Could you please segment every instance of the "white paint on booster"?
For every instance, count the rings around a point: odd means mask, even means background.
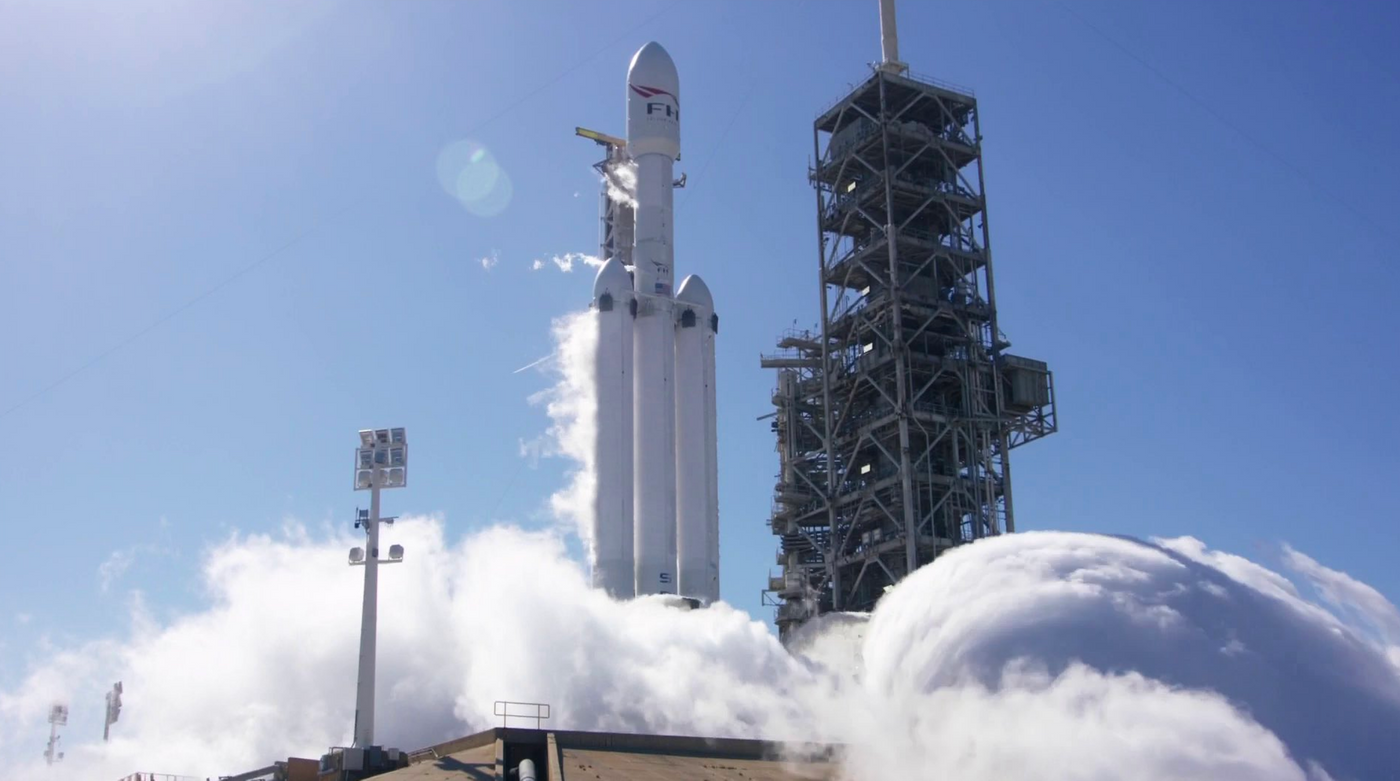
[[[715,472],[714,430],[711,425],[714,406],[713,364],[714,332],[712,325],[713,302],[707,286],[698,276],[691,275],[684,280],[677,293],[675,357],[677,528],[677,551],[680,593],[710,602],[717,599],[717,558],[712,548],[717,547],[716,530],[711,528]]]
[[[593,302],[599,335],[594,367],[597,396],[597,420],[594,459],[595,494],[592,521],[592,585],[619,599],[632,597],[635,593],[633,533],[633,420],[632,416],[633,372],[633,321],[631,310],[634,298],[630,276],[618,259],[608,259],[600,269],[595,280]]]

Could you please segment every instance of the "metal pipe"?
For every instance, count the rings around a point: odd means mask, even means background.
[[[527,758],[521,760],[517,768],[517,781],[538,781],[535,765],[533,760]]]
[[[367,532],[368,536],[362,611],[362,619],[354,737],[353,746],[363,748],[373,745],[376,658],[378,554],[380,499],[380,474],[385,470],[375,469],[373,473],[371,492],[371,504]]]

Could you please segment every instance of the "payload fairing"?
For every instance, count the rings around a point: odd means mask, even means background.
[[[627,78],[627,140],[591,136],[610,147],[609,166],[635,165],[635,203],[619,204],[604,192],[604,263],[596,277],[593,296],[599,330],[596,370],[598,417],[595,457],[596,489],[593,528],[593,583],[618,598],[661,593],[677,594],[710,603],[719,597],[715,365],[715,343],[718,321],[710,291],[698,276],[687,277],[673,294],[673,167],[680,154],[678,75],[672,59],[658,43],[643,46],[632,59]]]

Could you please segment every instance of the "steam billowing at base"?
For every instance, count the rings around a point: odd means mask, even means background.
[[[839,616],[823,621],[787,652],[761,622],[724,604],[684,612],[647,599],[618,603],[588,588],[585,569],[567,557],[561,536],[496,526],[450,542],[439,519],[410,518],[394,529],[414,558],[381,584],[379,719],[382,743],[412,749],[488,727],[495,699],[549,702],[558,728],[773,738],[846,743],[851,778],[1066,779],[1369,779],[1395,777],[1400,763],[1391,741],[1400,726],[1400,671],[1394,629],[1399,613],[1384,599],[1349,602],[1354,623],[1310,599],[1282,575],[1186,539],[1148,542],[1072,533],[1028,533],[989,539],[953,551],[898,585],[871,616]],[[311,535],[295,526],[276,536],[235,537],[208,552],[202,569],[212,602],[200,612],[159,623],[134,606],[129,634],[61,651],[0,698],[0,747],[19,777],[37,777],[49,702],[97,702],[112,680],[122,679],[129,697],[111,743],[84,742],[71,731],[67,759],[47,775],[56,778],[117,778],[135,771],[206,775],[231,774],[291,755],[312,756],[350,739],[360,574],[342,563],[352,534]],[[1290,550],[1283,557],[1305,586],[1326,594],[1379,594]]]
[[[554,709],[548,727],[842,743],[851,779],[1196,779],[1342,781],[1400,777],[1400,611],[1375,590],[1285,547],[1278,572],[1187,538],[1144,541],[1074,533],[1026,533],[987,539],[951,551],[894,587],[872,615],[823,616],[784,649],[762,621],[721,603],[697,611],[679,611],[651,598],[619,603],[588,587],[587,567],[567,555],[567,536],[586,528],[592,488],[591,314],[580,313],[555,321],[557,385],[544,394],[555,452],[576,459],[579,469],[550,501],[561,530],[535,533],[504,525],[451,534],[444,518],[404,518],[393,535],[412,555],[380,583],[378,742],[410,750],[490,727],[494,700],[546,702]],[[201,610],[169,620],[156,619],[134,597],[126,634],[49,650],[12,690],[0,691],[0,755],[13,778],[116,779],[137,771],[208,776],[241,772],[289,756],[314,756],[351,740],[362,573],[345,565],[345,550],[363,539],[349,529],[314,533],[294,524],[275,535],[232,536],[204,553],[202,572],[208,603]],[[61,765],[41,767],[48,706],[58,700],[74,706]],[[84,739],[100,730],[101,713],[84,712],[116,679],[124,682],[126,703],[110,744]]]

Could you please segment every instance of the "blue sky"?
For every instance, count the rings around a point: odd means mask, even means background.
[[[626,61],[644,41],[661,40],[678,63],[687,108],[676,219],[678,274],[703,273],[724,319],[718,351],[723,595],[754,614],[775,546],[765,524],[776,463],[765,415],[772,378],[757,362],[783,328],[816,320],[814,204],[806,179],[813,116],[864,75],[879,46],[874,2],[529,4],[491,3],[83,3],[18,0],[0,8],[0,271],[6,304],[0,311],[0,419],[13,446],[0,486],[10,548],[0,579],[0,684],[50,646],[123,630],[133,589],[159,617],[198,608],[200,551],[231,534],[349,523],[363,496],[350,491],[350,455],[360,426],[407,426],[413,454],[410,488],[386,496],[387,512],[440,514],[458,534],[501,520],[541,528],[568,463],[520,456],[549,422],[527,398],[552,380],[521,367],[550,352],[549,320],[587,304],[591,274],[530,269],[533,260],[596,248],[595,148],[571,135],[575,124],[621,133]],[[1387,488],[1400,470],[1393,446],[1400,427],[1384,410],[1397,390],[1397,271],[1384,247],[1396,245],[1400,73],[1393,50],[1400,14],[1382,3],[906,3],[900,6],[902,55],[919,72],[974,88],[980,101],[1001,323],[1019,353],[1047,360],[1055,371],[1062,433],[1014,453],[1018,527],[1202,538],[1212,546],[1266,558],[1284,541],[1397,597],[1396,526]],[[497,215],[477,216],[443,193],[434,170],[439,152],[462,139],[483,145],[511,179],[512,198]]]

